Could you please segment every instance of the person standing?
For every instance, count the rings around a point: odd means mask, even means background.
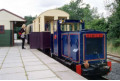
[[[48,21],[45,23],[45,31],[49,31],[49,27],[50,25]]]
[[[27,48],[24,48],[25,40],[25,32],[26,26],[27,25],[23,24],[20,31],[19,32],[20,38],[21,36],[22,44],[22,49],[25,49]]]

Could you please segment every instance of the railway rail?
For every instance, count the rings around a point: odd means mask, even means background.
[[[107,56],[108,56],[107,59],[108,59],[115,62],[120,63],[120,56],[111,54],[108,53]]]
[[[87,78],[89,80],[110,80],[102,76],[97,76],[93,77],[94,76],[90,77],[84,77]]]

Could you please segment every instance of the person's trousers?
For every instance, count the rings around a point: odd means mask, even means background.
[[[25,40],[25,38],[22,38],[22,48],[24,48]]]

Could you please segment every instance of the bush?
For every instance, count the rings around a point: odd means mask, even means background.
[[[113,40],[112,43],[114,47],[119,47],[120,45],[120,39],[115,39],[117,40]]]

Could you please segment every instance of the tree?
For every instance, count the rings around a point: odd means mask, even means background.
[[[91,16],[92,11],[91,13],[90,9],[90,5],[87,4],[87,5],[83,3],[82,4],[82,0],[75,0],[77,1],[72,1],[68,4],[67,4],[62,7],[58,9],[60,9],[64,11],[65,11],[70,14],[70,19],[76,19],[74,20],[84,19],[84,18],[84,17],[89,16]],[[86,6],[87,7],[82,7],[82,6]],[[90,21],[90,19],[91,17],[89,17],[89,19]],[[88,18],[85,18],[86,20],[88,19]]]
[[[108,31],[107,28],[108,30],[108,25],[105,19],[106,18],[101,18],[99,19],[94,19],[90,24],[89,22],[90,26],[90,29],[94,29],[95,30],[107,32]]]
[[[90,23],[95,19],[99,18],[99,17],[97,13],[97,8],[90,9],[90,5],[88,4],[83,3],[82,0],[75,0],[77,1],[72,1],[68,4],[64,5],[63,7],[59,8],[58,9],[62,10],[70,14],[70,19],[78,20],[82,20],[81,19],[85,21],[86,25],[86,28],[90,28]]]
[[[26,19],[26,25],[33,23],[33,20],[37,17],[28,16],[23,17]]]
[[[63,7],[59,8],[60,9],[62,10],[65,11],[70,14],[70,19],[76,19],[77,20],[77,19],[80,19],[83,14],[80,13],[83,11],[81,9],[79,9],[79,4],[81,2],[81,0],[77,0],[77,1],[71,1],[70,3],[63,6]],[[80,16],[80,17],[77,17],[77,16]],[[76,16],[77,15],[77,16]]]
[[[108,5],[107,6],[110,12],[112,13],[110,17],[108,17],[109,33],[108,34],[109,39],[118,38],[116,39],[120,38],[120,0],[115,0],[115,2]]]

